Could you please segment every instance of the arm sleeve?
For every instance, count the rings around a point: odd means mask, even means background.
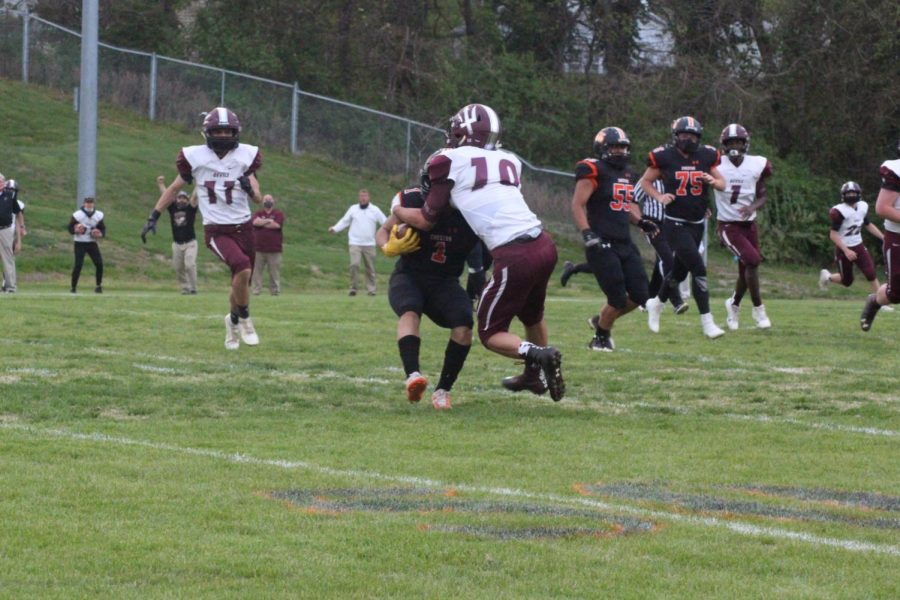
[[[260,150],[258,150],[251,164],[248,168],[244,174],[246,175],[253,174],[255,175],[258,170],[262,168],[262,154]]]
[[[100,230],[103,234],[104,238],[106,235],[106,230],[105,219],[101,219],[97,224],[96,228]]]
[[[453,180],[449,178],[451,163],[449,158],[443,155],[438,155],[431,162],[428,169],[428,173],[432,184],[422,210],[423,215],[429,222],[433,223],[437,221],[440,215],[450,204],[451,191],[454,184]]]
[[[74,234],[75,232],[75,227],[78,223],[78,221],[72,216],[69,223],[66,229],[70,232],[68,233]]]
[[[839,231],[843,222],[844,218],[842,214],[838,210],[833,208],[829,211],[829,216],[831,223],[831,229],[835,231]]]
[[[185,182],[189,184],[193,182],[192,166],[185,157],[183,150],[181,150],[176,160],[176,167],[180,176]]]
[[[880,169],[879,173],[881,177],[881,188],[896,192],[900,192],[900,176],[889,168],[883,165]]]

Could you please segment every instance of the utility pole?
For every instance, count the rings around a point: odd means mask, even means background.
[[[78,194],[76,200],[76,207],[80,207],[85,197],[95,197],[96,187],[97,125],[98,71],[98,27],[99,17],[98,0],[82,0],[81,70],[79,112],[79,129]]]

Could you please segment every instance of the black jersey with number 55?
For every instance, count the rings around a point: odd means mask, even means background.
[[[637,175],[629,165],[617,168],[602,160],[594,159],[586,159],[577,163],[575,171],[575,180],[588,179],[593,183],[594,190],[586,205],[586,214],[590,228],[604,239],[630,240],[629,225],[630,211]]]
[[[397,265],[398,270],[410,270],[420,273],[445,277],[459,278],[466,263],[466,258],[479,239],[457,209],[449,209],[442,214],[429,232],[418,231],[422,245],[419,250],[408,254],[402,255]],[[400,206],[412,208],[421,208],[425,202],[419,187],[402,190],[399,194]]]
[[[718,150],[708,145],[702,145],[693,153],[686,156],[671,144],[655,149],[649,153],[648,165],[661,171],[666,193],[675,195],[675,201],[666,206],[666,216],[696,222],[703,220],[709,204],[708,185],[703,182],[702,175],[720,164],[720,155]]]

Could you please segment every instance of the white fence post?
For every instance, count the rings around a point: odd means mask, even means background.
[[[149,120],[154,121],[156,117],[157,76],[157,57],[156,53],[152,53],[151,57],[150,72],[149,104],[149,111],[148,109]]]
[[[29,57],[30,35],[30,15],[28,5],[26,5],[23,20],[22,60],[22,79],[23,83],[27,84],[29,80]]]
[[[298,149],[297,139],[298,131],[299,107],[299,86],[297,82],[294,82],[292,92],[291,115],[291,133],[290,148],[292,154],[298,154]]]
[[[220,101],[219,106],[225,106],[225,98],[226,78],[226,74],[225,70],[221,70],[221,82],[220,97]]]

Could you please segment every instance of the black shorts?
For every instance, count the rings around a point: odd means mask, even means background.
[[[626,297],[631,299],[635,304],[643,305],[648,297],[648,281],[639,250],[631,241],[608,241],[595,250],[590,250],[586,254],[597,281],[612,306],[621,309],[625,307]]]
[[[430,276],[410,271],[395,271],[390,277],[388,296],[391,307],[398,316],[410,311],[420,315],[425,314],[437,325],[444,328],[454,328],[463,326],[471,328],[473,324],[472,304],[467,293],[456,278]]]

